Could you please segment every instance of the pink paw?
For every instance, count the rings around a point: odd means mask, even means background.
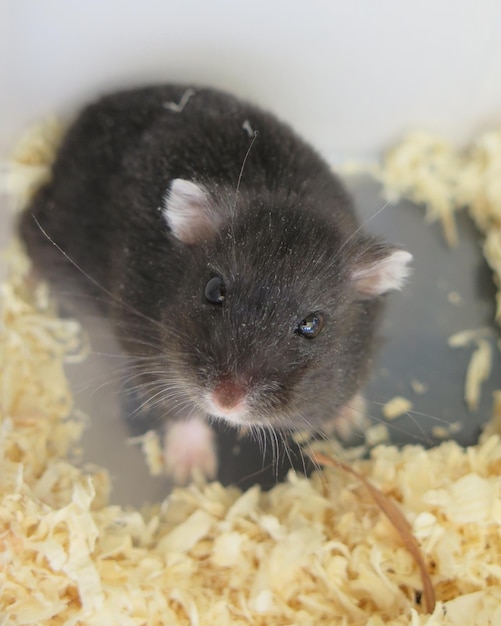
[[[164,441],[164,462],[166,470],[176,484],[187,484],[192,477],[193,471],[197,470],[210,479],[216,477],[217,467],[217,457],[214,433],[203,419],[193,418],[186,421],[175,421],[166,425]]]

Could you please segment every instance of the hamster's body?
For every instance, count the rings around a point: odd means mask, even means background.
[[[349,409],[367,377],[382,294],[401,285],[411,255],[361,234],[348,194],[324,161],[286,126],[271,116],[222,92],[169,85],[113,94],[86,108],[69,131],[54,164],[52,180],[40,190],[21,220],[21,233],[37,266],[55,282],[70,274],[101,301],[149,394],[161,399],[167,423],[167,467],[182,481],[196,464],[212,475],[216,467],[205,419],[210,416],[243,426],[283,429],[309,428],[321,430],[327,421]]]

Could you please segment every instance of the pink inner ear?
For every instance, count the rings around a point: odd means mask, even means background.
[[[189,245],[194,245],[214,236],[218,230],[219,224],[218,216],[211,206],[209,194],[202,185],[183,179],[174,179],[164,198],[164,207],[162,213],[172,233],[182,242]]]
[[[385,293],[392,290],[399,290],[403,285],[410,272],[409,264],[412,260],[412,256],[409,252],[402,250],[394,250],[386,256],[374,261],[369,262],[365,265],[355,270],[352,275],[352,278],[355,283],[357,291],[363,296],[368,297],[374,297]]]

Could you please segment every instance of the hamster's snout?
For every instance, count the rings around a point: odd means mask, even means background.
[[[244,386],[228,378],[223,378],[215,388],[212,394],[212,398],[215,403],[222,408],[228,410],[234,409],[241,403],[245,393]]]
[[[221,377],[212,391],[207,394],[207,401],[209,412],[213,415],[226,419],[231,422],[238,423],[243,423],[245,417],[248,413],[248,408],[246,404],[246,400],[247,390],[243,384],[229,377]]]

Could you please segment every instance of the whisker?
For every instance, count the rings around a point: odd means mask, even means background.
[[[345,241],[341,246],[337,253],[339,255],[341,252],[356,235],[361,231],[373,220],[377,217],[389,206],[390,202],[386,201],[382,207],[363,222]]]
[[[406,415],[415,421],[416,425],[420,426],[420,422],[418,420],[414,420],[414,416],[419,416],[443,425],[448,425],[450,422],[446,419],[441,417],[434,414],[427,413],[418,411],[412,408],[405,412],[405,416]],[[380,407],[384,407],[386,403],[371,400],[367,400],[368,403],[373,404]],[[384,420],[385,424],[389,421]],[[391,419],[389,423],[391,425]]]
[[[42,226],[36,216],[33,213],[31,216],[42,233],[47,239],[64,257],[70,263],[91,283],[116,302],[128,310],[156,326],[160,326],[159,322],[142,313],[119,298],[117,296],[107,289],[97,281],[69,256],[63,248],[58,244],[53,239]]]
[[[290,468],[294,473],[295,474],[297,473],[294,464],[291,452],[292,452],[291,448],[288,441],[286,437],[283,437],[282,442],[283,440],[283,448],[285,456],[286,456],[289,463]],[[277,481],[278,479],[278,465],[277,467]]]
[[[233,215],[236,211],[236,207],[240,190],[241,181],[245,167],[247,161],[254,144],[258,136],[259,132],[255,130],[243,160],[241,168],[239,174],[236,187],[234,200],[233,207]]]
[[[272,463],[268,463],[268,464],[262,466],[260,469],[253,472],[247,474],[240,479],[236,482],[237,485],[242,482],[247,481],[254,478],[258,479],[261,475],[265,473],[268,469],[272,467]]]

